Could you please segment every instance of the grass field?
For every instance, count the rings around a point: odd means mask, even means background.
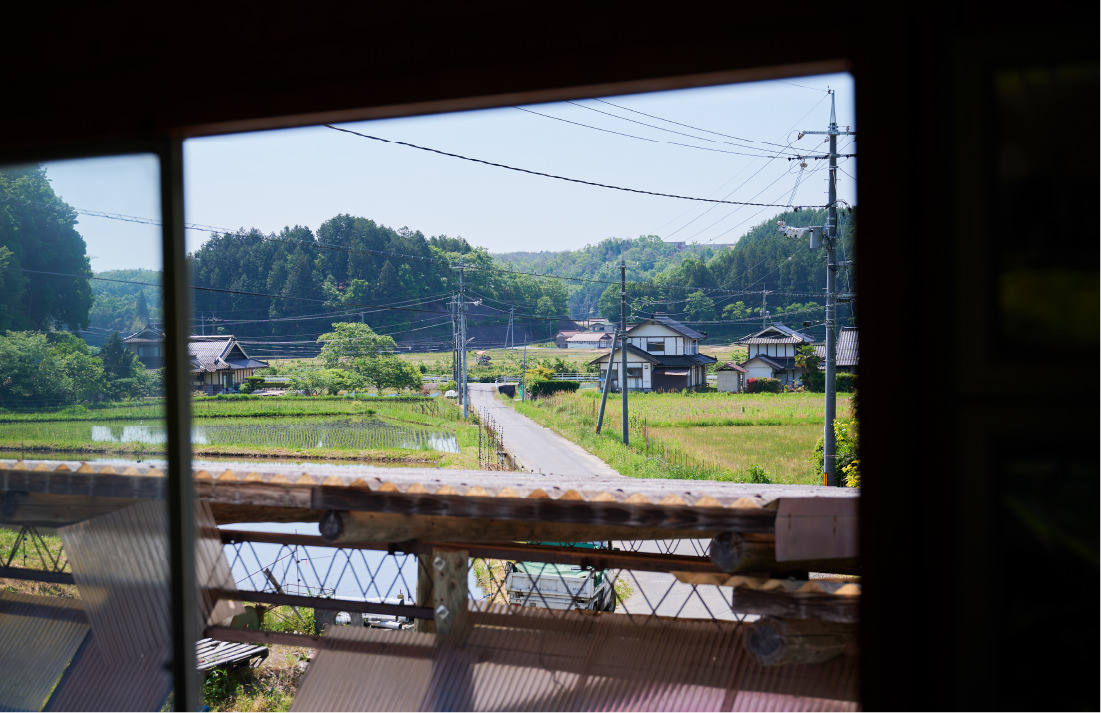
[[[637,477],[756,481],[762,468],[772,482],[792,484],[819,484],[811,466],[812,452],[822,430],[825,403],[821,394],[631,394],[629,402],[630,424],[630,447],[625,449],[621,442],[620,397],[608,398],[602,434],[595,434],[600,394],[591,389],[515,405],[516,409],[587,449],[622,474]],[[850,412],[849,395],[838,395],[838,415],[843,417]]]

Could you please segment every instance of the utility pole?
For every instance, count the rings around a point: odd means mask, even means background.
[[[461,386],[460,397],[462,401],[464,419],[468,418],[468,399],[466,337],[466,312],[465,289],[465,268],[463,264],[463,258],[460,254],[460,301],[459,306],[460,312],[459,316],[461,339],[460,347],[461,351]]]
[[[621,349],[620,376],[620,385],[622,397],[622,441],[625,446],[629,445],[628,393],[627,374],[627,340],[625,270],[625,262],[621,256],[620,268],[621,272]],[[610,377],[611,363],[609,363],[609,379]]]
[[[762,305],[761,309],[762,323],[762,329],[768,326],[767,297],[770,292],[762,286]]]
[[[614,365],[614,356],[616,345],[617,333],[613,333],[612,345],[609,354],[609,359],[604,382],[602,389],[601,402],[595,431],[598,435],[601,432],[604,416],[607,397],[610,387]]]
[[[510,308],[510,313],[508,329],[506,337],[506,343],[509,343],[510,348],[514,347],[514,308]]]
[[[836,414],[836,275],[838,267],[836,256],[836,244],[838,237],[837,197],[836,192],[837,164],[837,136],[842,135],[855,135],[852,131],[839,131],[836,119],[834,91],[830,89],[831,107],[830,120],[827,131],[804,131],[799,133],[799,138],[809,134],[826,134],[829,141],[829,153],[825,156],[795,156],[788,160],[829,159],[827,220],[826,225],[819,228],[785,228],[782,224],[780,229],[790,236],[797,236],[809,231],[812,248],[817,247],[819,235],[827,250],[826,311],[825,315],[826,341],[824,451],[823,464],[827,486],[840,486],[841,482],[836,470],[836,440],[834,430],[834,422]]]
[[[524,343],[524,350],[523,363],[521,377],[521,397],[522,403],[526,401],[526,365],[527,343]]]

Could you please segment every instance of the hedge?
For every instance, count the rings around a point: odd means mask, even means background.
[[[780,380],[771,378],[748,378],[746,385],[746,393],[783,393],[783,385]]]
[[[574,381],[559,381],[534,381],[528,385],[528,392],[530,396],[535,397],[548,396],[555,393],[562,392],[575,392],[580,386],[580,382]]]

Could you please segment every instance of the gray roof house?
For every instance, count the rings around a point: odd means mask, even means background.
[[[803,369],[795,364],[796,349],[801,346],[813,345],[815,340],[811,337],[777,322],[736,341],[747,346],[747,360],[741,364],[748,370],[747,378],[776,378],[788,386],[793,386]]]
[[[662,314],[655,314],[629,327],[626,334],[627,389],[631,390],[652,391],[675,391],[706,387],[706,367],[717,359],[698,352],[698,341],[707,335],[690,328]],[[614,356],[615,365],[612,371],[612,389],[619,390],[619,362],[623,350],[617,346]],[[601,379],[606,377],[609,355],[605,354],[588,363],[601,365]]]

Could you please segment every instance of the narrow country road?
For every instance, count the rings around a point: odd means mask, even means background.
[[[574,478],[614,479],[623,477],[602,461],[582,448],[520,414],[498,399],[495,384],[470,383],[470,406],[478,413],[487,415],[497,426],[507,451],[523,471],[562,475]],[[733,619],[738,616],[732,611],[722,588],[715,586],[694,587],[676,581],[673,575],[659,572],[623,571],[617,575],[626,578],[633,591],[632,596],[618,607],[617,611],[645,617],[654,614],[704,619]],[[691,539],[672,542],[615,543],[617,547],[657,553],[669,551],[685,555],[704,555],[709,542]]]
[[[574,477],[619,478],[619,474],[600,459],[545,427],[518,413],[498,399],[495,384],[470,383],[470,405],[477,413],[486,415],[495,423],[505,447],[519,468],[523,471]]]

